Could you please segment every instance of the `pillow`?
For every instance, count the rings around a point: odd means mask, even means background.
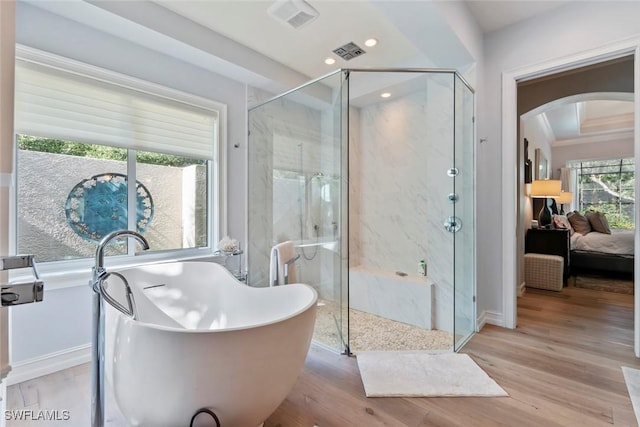
[[[585,235],[592,231],[591,225],[588,219],[577,211],[574,211],[567,214],[568,219],[575,232],[580,234]]]
[[[566,215],[561,215],[555,214],[554,213],[552,222],[554,227],[560,229],[566,229],[570,230],[570,235],[573,235],[574,231]]]
[[[603,213],[595,211],[588,211],[585,216],[589,222],[593,231],[594,231],[606,234],[612,234],[609,226],[608,221]]]

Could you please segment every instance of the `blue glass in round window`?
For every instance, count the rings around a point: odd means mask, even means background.
[[[127,176],[119,173],[103,173],[84,180],[74,186],[68,195],[65,207],[67,221],[76,234],[88,241],[98,242],[106,235],[113,231],[124,229],[128,229],[127,202]],[[136,230],[141,233],[145,231],[153,219],[154,211],[153,201],[147,188],[140,182],[136,180]]]

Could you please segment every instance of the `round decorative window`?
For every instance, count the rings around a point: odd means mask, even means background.
[[[75,185],[68,195],[65,206],[67,221],[76,234],[88,241],[98,242],[106,235],[113,231],[124,229],[128,229],[127,203],[128,197],[127,176],[119,173],[103,173],[84,180]],[[141,233],[145,231],[153,219],[154,211],[153,201],[147,188],[140,182],[136,180],[136,219],[137,231]]]

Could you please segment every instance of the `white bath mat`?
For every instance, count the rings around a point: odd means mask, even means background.
[[[475,363],[468,355],[448,352],[444,353],[436,353],[421,351],[408,352],[404,351],[372,351],[357,353],[357,362],[367,397],[439,397],[462,396],[509,396],[506,392]]]
[[[632,404],[636,418],[640,426],[640,370],[626,367],[622,367],[622,370],[625,381]]]

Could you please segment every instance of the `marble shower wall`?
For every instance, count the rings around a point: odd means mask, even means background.
[[[350,134],[349,206],[350,222],[350,265],[385,274],[402,271],[416,277],[420,259],[426,259],[429,278],[435,283],[431,322],[435,328],[453,331],[453,235],[443,229],[444,220],[453,213],[447,197],[453,190],[453,180],[446,172],[453,164],[453,76],[448,74],[424,75],[422,88],[401,97],[359,108],[356,114],[350,114],[350,126],[358,128]]]
[[[454,97],[454,76],[450,74],[428,74],[420,77],[423,83],[407,95],[358,108],[351,106],[349,112],[349,170],[348,174],[349,212],[348,265],[386,274],[403,271],[416,279],[419,260],[426,259],[429,279],[433,286],[430,324],[437,329],[453,331],[454,235],[444,229],[445,219],[453,214],[453,206],[447,198],[454,190],[454,179],[446,174],[454,164]],[[326,176],[340,176],[341,152],[339,109],[331,106],[321,109],[311,108],[285,96],[250,113],[249,187],[249,252],[248,265],[251,285],[267,287],[270,247],[283,240],[313,241],[313,222],[308,213],[300,210],[301,201],[297,195],[304,186],[294,178],[301,170],[306,180],[319,171]],[[312,260],[301,258],[297,264],[299,280],[315,285],[322,298],[340,299],[346,259],[340,259],[338,252],[321,247]],[[465,224],[456,246],[462,258],[455,264],[459,274],[458,280],[473,280],[473,254],[460,249],[473,248],[473,154],[465,159],[465,167],[457,181],[465,203],[456,204]],[[339,239],[343,224],[338,224],[337,237],[330,219],[321,222],[320,236],[326,240]],[[255,104],[270,97],[253,88],[248,97]],[[458,133],[472,131],[472,123],[460,125],[460,116],[455,116]],[[274,169],[292,173],[274,185]],[[472,307],[461,306],[463,313],[472,316]],[[315,252],[307,247],[304,254],[309,257]]]
[[[340,208],[330,209],[310,197],[320,194],[320,186],[340,176],[340,149],[339,116],[331,105],[319,109],[297,102],[289,96],[283,96],[249,112],[249,176],[248,231],[249,235],[247,264],[249,273],[249,283],[253,286],[268,286],[270,250],[275,244],[292,239],[296,245],[335,238],[335,232],[339,218],[333,218]],[[323,297],[331,298],[340,285],[337,253],[321,246],[296,250],[301,256],[295,264],[298,281],[303,281],[317,287]],[[270,94],[255,88],[250,88],[248,92],[249,103],[255,105],[272,98]],[[333,194],[333,198],[339,199],[339,195]]]

